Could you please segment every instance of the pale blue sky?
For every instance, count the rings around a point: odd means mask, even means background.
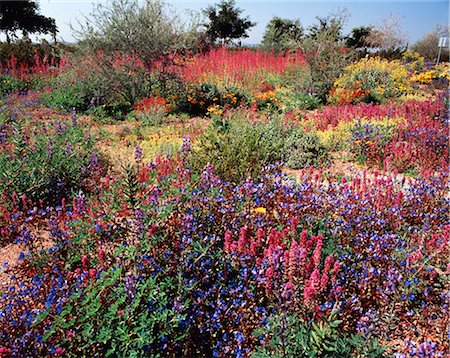
[[[346,33],[356,26],[380,24],[384,18],[392,14],[400,18],[403,31],[407,36],[410,43],[414,43],[426,33],[432,30],[435,24],[449,24],[449,2],[440,0],[407,1],[403,0],[392,1],[372,0],[335,1],[331,0],[323,1],[305,1],[301,0],[283,1],[236,0],[237,6],[243,10],[243,14],[258,24],[249,33],[250,37],[244,40],[244,44],[256,44],[260,42],[267,23],[274,16],[292,19],[299,19],[305,28],[314,23],[316,16],[324,17],[331,13],[343,8],[347,9],[350,16],[347,22]],[[78,19],[82,19],[82,14],[88,14],[92,9],[92,2],[107,2],[103,0],[39,0],[42,15],[54,17],[60,32],[58,37],[64,41],[73,42],[73,37],[68,23],[76,24]],[[173,4],[178,13],[183,14],[187,9],[199,12],[209,5],[220,1],[180,0],[169,0],[168,3]]]

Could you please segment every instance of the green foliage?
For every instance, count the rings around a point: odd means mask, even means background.
[[[262,43],[263,47],[268,50],[273,50],[277,52],[283,50],[294,48],[298,47],[302,39],[303,35],[303,29],[299,20],[293,21],[288,19],[284,19],[277,17],[273,17],[267,25],[263,38]]]
[[[11,93],[22,93],[27,91],[29,87],[29,82],[16,77],[5,74],[0,74],[0,98],[1,98]]]
[[[297,127],[284,126],[277,119],[266,123],[251,123],[246,121],[228,122],[224,121],[210,127],[199,139],[193,149],[191,160],[194,167],[200,170],[209,163],[213,164],[215,172],[224,180],[236,182],[248,176],[255,177],[260,173],[261,167],[281,161],[285,162],[290,167],[295,169],[306,166],[323,163],[327,156],[325,149],[320,144],[316,135],[307,133],[302,129]]]
[[[268,328],[253,332],[257,337],[265,334],[269,334],[270,340],[267,346],[258,350],[252,357],[258,358],[269,357],[342,357],[361,356],[374,358],[383,356],[384,350],[377,341],[368,341],[359,335],[348,335],[342,332],[340,328],[342,321],[338,319],[335,311],[328,317],[318,322],[307,323],[294,314],[286,314],[275,316],[269,321]]]
[[[242,10],[235,7],[235,0],[222,0],[220,3],[213,6],[210,6],[203,11],[204,15],[208,18],[209,22],[206,26],[206,32],[209,38],[213,43],[220,39],[223,44],[229,44],[236,39],[248,37],[247,31],[256,25],[256,23],[251,22],[248,17],[242,18],[241,16]]]
[[[87,109],[89,105],[89,99],[83,91],[83,87],[79,84],[71,84],[58,86],[53,88],[51,92],[42,93],[40,96],[44,104],[59,110],[65,111],[74,110],[79,111],[83,111]]]
[[[278,90],[276,96],[280,101],[285,109],[298,109],[313,110],[319,107],[321,100],[318,96],[303,92],[293,90],[293,89],[288,88]]]
[[[8,44],[10,41],[10,35],[14,36],[16,31],[21,30],[25,35],[29,33],[49,33],[56,34],[57,30],[56,24],[54,19],[39,14],[39,6],[37,2],[32,0],[23,0],[19,1],[3,1],[0,7],[0,31],[5,32]]]
[[[12,147],[11,151],[3,151],[0,156],[0,190],[10,202],[14,194],[19,198],[24,195],[34,203],[59,204],[61,199],[84,188],[85,182],[90,173],[90,162],[93,153],[94,141],[86,136],[83,130],[79,126],[74,127],[64,124],[56,124],[64,127],[51,136],[47,133],[35,133],[34,139],[30,139],[28,129],[20,122],[15,122],[13,126],[13,134],[6,140]]]
[[[76,34],[80,41],[80,46],[90,53],[100,50],[104,53],[119,54],[123,56],[129,55],[133,59],[138,59],[143,62],[147,70],[151,70],[157,63],[161,63],[165,66],[172,64],[170,54],[177,53],[181,54],[186,51],[195,51],[199,40],[197,30],[198,25],[192,17],[189,22],[183,23],[166,4],[158,0],[147,0],[143,3],[136,0],[114,0],[107,6],[99,2],[90,15],[85,18],[86,22]]]
[[[62,312],[57,316],[53,325],[44,336],[45,341],[61,332],[73,332],[72,336],[61,337],[59,345],[72,352],[95,354],[106,357],[116,356],[138,357],[147,356],[150,351],[156,352],[159,344],[169,337],[181,339],[186,333],[182,331],[177,331],[178,323],[181,318],[174,311],[167,308],[170,297],[170,293],[175,285],[174,278],[164,277],[164,275],[152,275],[149,270],[141,271],[139,277],[125,270],[124,266],[117,266],[102,273],[102,276],[85,290],[81,290],[70,298]],[[136,248],[130,247],[126,256],[131,258],[138,253]],[[49,312],[45,311],[38,319],[38,323],[44,319]]]
[[[346,13],[337,13],[339,14],[329,16],[325,18],[318,18],[318,24],[311,25],[308,30],[308,34],[302,45],[306,59],[310,67],[311,73],[311,91],[320,95],[323,90],[339,76],[345,66],[351,62],[354,56],[353,52],[345,47],[344,38],[342,32],[346,19]]]
[[[86,17],[86,22],[77,33],[80,42],[79,51],[74,53],[65,69],[60,86],[67,82],[79,84],[86,99],[96,99],[96,105],[102,105],[107,113],[117,118],[125,116],[139,99],[150,96],[157,86],[164,93],[168,81],[173,79],[174,58],[178,60],[187,52],[194,53],[198,48],[199,38],[195,21],[185,24],[169,11],[169,7],[157,0],[148,0],[143,4],[136,0],[115,0],[108,6],[99,3],[90,16]]]

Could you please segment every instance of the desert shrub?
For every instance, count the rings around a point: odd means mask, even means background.
[[[76,84],[70,84],[62,85],[58,86],[47,92],[43,92],[40,96],[44,104],[56,109],[64,111],[74,110],[79,111],[83,111],[87,109],[89,105],[90,100],[83,91],[83,87],[78,83]]]
[[[398,60],[390,61],[374,57],[369,59],[365,58],[357,62],[346,67],[343,74],[334,82],[334,86],[329,98],[329,102],[337,104],[354,103],[364,102],[369,103],[375,102],[376,103],[384,102],[389,99],[398,97],[403,94],[407,93],[411,88],[408,79],[408,71]]]
[[[218,109],[229,108],[234,108],[247,101],[246,100],[245,96],[238,91],[232,88],[225,88],[224,90],[220,90],[216,85],[205,83],[200,84],[193,84],[185,86],[180,93],[172,97],[174,111],[187,113],[193,115],[205,115],[211,112],[217,112]]]
[[[254,332],[255,336],[264,334],[269,336],[269,343],[263,348],[259,348],[252,357],[262,358],[271,357],[333,357],[345,357],[358,356],[381,357],[386,348],[381,346],[377,340],[368,341],[360,335],[351,335],[342,331],[341,327],[342,321],[338,319],[336,310],[330,316],[322,319],[320,321],[311,323],[303,321],[301,317],[295,314],[287,313],[271,316],[265,328]]]
[[[8,94],[13,93],[22,93],[27,91],[29,87],[29,82],[26,80],[22,79],[6,74],[1,74],[0,72],[0,98],[3,97]]]
[[[94,141],[78,125],[74,126],[67,123],[55,123],[54,128],[44,125],[40,131],[31,129],[21,122],[14,122],[12,126],[11,134],[1,143],[2,149],[0,153],[0,171],[2,175],[0,179],[0,187],[2,194],[2,199],[9,203],[20,205],[20,197],[24,202],[39,203],[50,205],[60,204],[61,199],[86,187],[86,180],[99,170],[98,159],[95,154],[94,147]]]
[[[325,148],[320,144],[316,134],[306,133],[301,127],[285,126],[276,119],[268,122],[251,123],[246,121],[232,122],[221,122],[219,127],[212,125],[198,140],[194,146],[192,157],[193,166],[198,169],[202,168],[209,163],[213,164],[216,173],[225,180],[237,181],[248,176],[256,177],[263,166],[283,161],[290,167],[295,169],[311,165],[323,163],[327,155]]]
[[[277,91],[276,96],[281,103],[279,105],[280,107],[288,110],[291,109],[299,109],[312,110],[318,108],[322,101],[319,96],[312,94],[304,92],[298,92],[289,87],[285,89],[281,89]]]
[[[305,57],[310,69],[311,79],[309,91],[314,94],[325,103],[327,94],[329,89],[329,84],[334,82],[339,76],[347,65],[350,64],[355,56],[355,51],[346,47],[344,39],[343,30],[347,16],[344,11],[322,18],[318,17],[318,23],[311,25],[308,29],[307,35],[302,42],[302,48],[305,54]]]
[[[132,110],[134,104],[141,98],[149,96],[151,92],[149,77],[145,72],[141,63],[132,61],[119,55],[121,54],[112,55],[99,52],[93,55],[76,52],[66,59],[67,60],[63,70],[58,77],[54,78],[51,82],[51,87],[55,94],[49,97],[64,97],[63,93],[67,92],[68,88],[76,89],[76,97],[78,97],[80,102],[80,109],[86,110],[95,106],[101,106],[108,115],[115,117],[124,117],[126,113]]]

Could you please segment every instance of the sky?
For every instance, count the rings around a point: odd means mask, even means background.
[[[296,0],[286,1],[236,0],[236,6],[243,10],[242,14],[258,24],[249,32],[249,37],[243,40],[242,44],[257,44],[261,42],[266,26],[273,16],[294,20],[299,19],[305,28],[316,22],[316,16],[325,17],[342,9],[346,9],[349,16],[343,33],[349,33],[353,27],[382,24],[383,19],[393,15],[400,20],[402,31],[406,36],[410,44],[415,42],[428,32],[432,31],[436,24],[449,24],[449,2],[445,0],[399,0],[395,1],[375,0],[370,1],[364,0],[342,1],[325,0],[311,1]],[[68,42],[75,42],[70,25],[77,27],[78,20],[83,20],[83,15],[87,15],[92,11],[93,3],[107,3],[106,0],[39,0],[41,14],[55,18],[59,30],[58,39]],[[189,0],[165,0],[171,4],[181,16],[191,10],[201,13],[202,9],[220,1]],[[31,36],[32,40],[37,40]]]

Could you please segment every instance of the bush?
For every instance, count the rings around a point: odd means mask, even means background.
[[[187,113],[191,115],[204,115],[217,112],[225,107],[228,108],[237,108],[242,102],[246,102],[245,96],[239,92],[231,88],[227,88],[224,90],[219,90],[218,87],[212,84],[203,83],[198,85],[194,84],[188,85],[183,88],[180,93],[172,97],[174,111]]]
[[[257,358],[276,357],[346,357],[357,356],[382,357],[385,349],[379,345],[378,341],[374,340],[369,342],[360,335],[350,335],[343,332],[341,328],[342,321],[337,319],[335,310],[328,318],[321,319],[319,322],[310,324],[295,314],[289,314],[273,315],[269,321],[268,328],[255,332],[255,335],[268,334],[270,338],[268,345],[263,348],[259,348],[253,357]]]
[[[75,110],[78,111],[83,111],[88,108],[90,99],[83,92],[83,88],[78,84],[69,84],[65,85],[57,86],[49,92],[45,92],[41,94],[41,98],[43,103],[53,108],[65,111]]]
[[[357,103],[362,102],[369,103],[376,102],[374,103],[384,102],[389,99],[398,97],[408,92],[411,88],[408,79],[408,71],[398,60],[390,61],[375,57],[367,59],[365,58],[357,62],[346,67],[343,74],[334,82],[334,86],[329,98],[329,103],[340,104]]]
[[[283,126],[277,119],[266,123],[234,122],[221,122],[219,129],[213,125],[196,141],[192,154],[192,164],[199,170],[209,163],[213,164],[216,173],[223,179],[236,182],[248,176],[255,177],[260,173],[261,167],[281,161],[285,162],[289,167],[296,169],[307,166],[323,163],[327,157],[326,149],[319,143],[317,135],[308,133],[299,127]]]
[[[118,55],[104,54],[100,52],[94,55],[89,55],[76,52],[68,57],[62,73],[56,78],[52,80],[51,87],[56,93],[50,96],[50,101],[55,98],[56,104],[60,103],[70,105],[70,98],[64,99],[64,97],[70,97],[70,91],[74,90],[81,110],[86,110],[95,106],[101,106],[108,115],[118,118],[122,118],[132,109],[134,104],[141,98],[149,96],[151,91],[149,79],[141,64],[133,62],[128,63],[126,59]]]
[[[6,74],[0,74],[0,98],[12,93],[22,93],[27,91],[28,89],[29,83],[25,80],[20,79]]]
[[[2,199],[9,203],[13,202],[20,206],[19,199],[36,204],[40,203],[46,205],[59,205],[61,200],[78,191],[86,188],[88,178],[92,176],[99,168],[98,160],[94,150],[94,141],[77,125],[56,122],[54,130],[44,125],[40,134],[35,131],[33,139],[29,133],[31,129],[21,122],[12,123],[11,135],[7,137],[1,145],[0,160],[0,190],[2,194]]]
[[[367,160],[369,165],[370,164],[378,166],[382,165],[382,161],[379,163],[377,153],[384,152],[385,146],[393,137],[395,133],[395,130],[393,126],[383,126],[379,124],[363,123],[359,120],[355,125],[350,128],[351,136],[349,140],[349,150],[353,155],[355,160],[361,163],[365,163]]]
[[[300,92],[290,89],[281,89],[277,91],[276,97],[281,101],[280,107],[287,109],[298,109],[313,110],[319,107],[321,100],[318,96],[314,95],[304,92]]]

